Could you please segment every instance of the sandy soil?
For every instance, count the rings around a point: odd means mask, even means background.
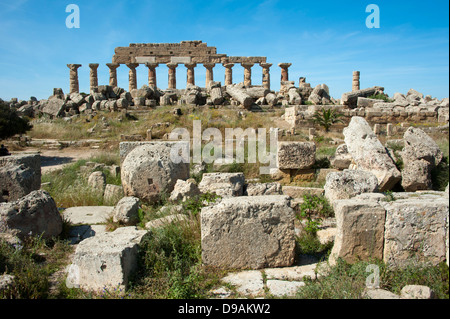
[[[81,159],[87,159],[101,153],[105,150],[93,149],[89,147],[80,147],[72,148],[70,147],[59,150],[33,148],[29,147],[21,151],[15,151],[10,153],[14,154],[18,154],[34,152],[40,152],[41,158],[41,172],[44,173],[61,168],[68,164],[73,163]]]

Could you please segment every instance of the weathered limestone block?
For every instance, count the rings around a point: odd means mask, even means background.
[[[360,117],[354,116],[349,123],[348,127],[344,128],[343,132],[348,151],[351,156],[356,167],[355,168],[359,170],[365,170],[371,172],[377,177],[380,191],[382,192],[391,189],[401,178],[401,172],[396,168],[395,164],[385,148],[378,139],[365,119]]]
[[[187,84],[185,91],[183,95],[183,99],[185,100],[186,104],[191,105],[196,105],[200,104],[201,95],[201,91],[200,87],[191,84]]]
[[[281,169],[308,169],[312,167],[315,162],[316,148],[315,143],[311,142],[278,142],[278,150],[277,154],[278,168]]]
[[[357,100],[357,107],[369,108],[374,106],[375,103],[379,103],[381,101],[378,99],[373,99],[362,97],[358,97]]]
[[[107,184],[105,188],[104,195],[104,202],[108,203],[114,201],[116,201],[124,197],[123,189],[122,186]]]
[[[117,222],[121,223],[125,225],[133,225],[137,223],[139,219],[139,207],[140,203],[139,198],[130,196],[132,197],[125,197],[121,198],[114,208],[112,215],[113,219],[113,222]]]
[[[320,188],[307,187],[293,186],[283,186],[282,189],[282,194],[289,196],[295,199],[301,198],[305,195],[311,195],[320,196],[324,194],[324,189]]]
[[[53,199],[46,191],[40,190],[36,190],[21,198],[15,201],[7,203],[0,203],[0,232],[8,232],[22,239],[28,236],[41,236],[46,239],[57,236],[61,233],[63,225],[63,220]]]
[[[278,101],[278,100],[277,96],[273,93],[268,93],[265,97],[265,98],[267,105],[273,106],[277,105]]]
[[[256,99],[260,99],[258,98],[265,97],[271,91],[261,86],[253,86],[251,87],[246,87],[245,90],[249,96],[250,95],[252,98]]]
[[[329,104],[331,103],[329,93],[329,89],[327,85],[325,84],[319,84],[313,89],[308,98],[308,101],[312,102],[314,105]]]
[[[81,94],[77,92],[73,93],[71,93],[69,97],[71,98],[69,99],[77,105],[77,106],[81,106],[85,101],[85,97]]]
[[[96,172],[91,173],[89,177],[88,178],[88,186],[90,186],[91,187],[93,191],[100,192],[103,196],[106,185],[106,177],[104,173],[100,171],[96,171]]]
[[[213,104],[214,105],[218,105],[222,104],[224,99],[223,96],[221,87],[220,82],[214,82],[214,84],[210,84],[210,98]]]
[[[0,202],[7,201],[14,201],[28,194],[32,191],[40,189],[41,183],[41,159],[39,154],[28,154],[26,155],[13,155],[4,157],[0,157]]]
[[[169,200],[174,201],[183,200],[181,201],[186,201],[186,200],[194,197],[200,194],[200,191],[197,184],[194,179],[189,179],[186,181],[179,179],[176,183],[172,192],[169,198]]]
[[[431,173],[432,167],[428,161],[422,160],[416,160],[414,161],[408,161],[408,164],[405,165],[402,171],[402,180],[401,184],[403,188],[406,192],[414,192],[418,190],[426,190],[432,188]]]
[[[383,259],[383,242],[385,218],[385,210],[377,202],[367,201],[363,201],[356,199],[349,199],[347,200],[340,200],[335,203],[334,209],[337,227],[337,231],[333,248],[329,260],[330,264],[335,264],[337,258],[341,258],[350,263],[360,260],[367,261],[373,258]]]
[[[117,288],[125,289],[128,287],[130,276],[137,268],[138,249],[142,239],[147,234],[148,230],[138,230],[135,226],[117,228],[114,232],[108,232],[102,233],[84,240],[79,243],[76,249],[72,264],[68,267],[68,275],[66,281],[66,285],[70,288],[79,288],[87,290],[98,291],[104,288],[110,289]]]
[[[49,115],[52,117],[58,117],[62,115],[65,109],[65,101],[61,99],[56,98],[52,98],[45,101],[41,101],[42,109],[41,108],[42,113]]]
[[[271,183],[249,183],[246,188],[246,194],[249,196],[274,195],[281,195],[282,193],[282,189],[281,184],[274,182]]]
[[[234,85],[229,85],[226,87],[226,91],[229,95],[240,103],[243,107],[248,108],[253,104],[254,100],[240,84],[236,84]]]
[[[438,111],[438,123],[449,123],[449,108],[444,108],[440,107]]]
[[[421,129],[411,127],[404,133],[404,147],[401,153],[401,156],[404,164],[404,168],[402,171],[402,187],[408,192],[419,190],[431,189],[432,185],[431,178],[431,172],[434,167],[439,164],[443,157],[443,154],[436,142]]]
[[[285,109],[284,120],[290,124],[291,128],[294,128],[298,123],[298,116],[297,118],[298,110],[298,106],[292,106],[294,107],[289,107]]]
[[[178,149],[176,145],[182,144],[181,142],[176,144],[150,142],[136,147],[129,152],[123,161],[121,168],[121,176],[123,189],[126,196],[134,196],[144,201],[152,202],[158,199],[162,193],[171,193],[178,179],[185,179],[189,178],[189,163],[185,163],[181,161],[177,163],[171,159],[174,155],[171,151],[173,148]],[[179,155],[175,150],[175,155]]]
[[[357,195],[364,193],[370,193],[377,192],[378,188],[378,181],[375,175],[370,172],[361,170],[351,170],[345,169],[344,171],[338,172],[332,172],[327,175],[326,182],[324,186],[325,196],[330,202],[341,199],[349,199]]]
[[[386,210],[385,238],[384,249],[384,261],[389,264],[400,266],[407,264],[412,259],[420,261],[429,262],[436,265],[445,260],[447,255],[448,247],[446,243],[448,236],[448,230],[449,206],[448,197],[440,194],[432,195],[417,193],[408,194],[402,194],[404,198],[400,198],[390,202],[381,202]]]
[[[426,286],[420,285],[408,285],[404,287],[403,287],[401,291],[401,297],[404,299],[433,299],[435,298],[435,294],[433,290]]]
[[[341,103],[342,105],[346,105],[352,108],[356,108],[357,104],[358,97],[367,97],[378,93],[382,93],[385,89],[382,87],[375,86],[373,87],[364,89],[345,93],[343,93],[341,99]]]
[[[336,149],[335,154],[331,157],[330,162],[330,163],[333,168],[342,170],[344,169],[348,169],[352,162],[352,158],[348,151],[346,144],[340,144]]]
[[[439,164],[443,158],[443,154],[436,142],[422,130],[418,128],[410,127],[404,134],[404,147],[402,151],[402,159],[406,165],[409,161],[424,160],[430,163],[433,167]]]
[[[406,97],[407,101],[411,102],[416,101],[421,101],[423,98],[424,97],[423,94],[413,89],[410,89],[407,93]]]
[[[295,249],[294,212],[290,207],[289,197],[280,195],[271,196],[251,196],[235,198],[226,198],[216,205],[203,208],[201,213],[202,253],[203,264],[212,266],[243,269],[257,269],[269,267],[276,267],[291,266],[294,261]]]
[[[64,220],[68,221],[73,225],[95,225],[106,224],[107,220],[111,215],[114,209],[114,206],[77,206],[75,207],[70,207],[64,210],[63,214]]]
[[[291,88],[288,92],[289,104],[292,105],[300,105],[302,101],[301,98],[301,97],[296,88]]]
[[[243,189],[245,182],[245,178],[243,173],[204,173],[201,181],[198,186],[201,193],[214,193],[218,195],[224,197],[243,196]]]

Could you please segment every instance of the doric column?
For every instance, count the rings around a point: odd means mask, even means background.
[[[206,69],[206,83],[205,87],[208,88],[210,84],[211,83],[209,82],[214,80],[213,73],[213,69],[215,65],[215,63],[203,63],[203,65]]]
[[[264,88],[270,90],[270,67],[274,64],[268,63],[260,63],[260,65],[262,68],[262,84]]]
[[[251,86],[251,68],[253,67],[254,63],[241,63],[241,64],[244,68],[244,86]]]
[[[355,91],[360,90],[360,71],[353,71],[352,87],[352,91]]]
[[[121,65],[118,63],[107,63],[106,65],[108,66],[109,70],[109,85],[113,87],[117,87],[117,73],[116,69]]]
[[[288,70],[288,68],[293,64],[291,63],[279,63],[278,65],[281,69],[281,81],[289,81]]]
[[[195,77],[194,68],[198,65],[195,63],[186,63],[185,66],[187,69],[187,84],[195,85]]]
[[[156,71],[156,66],[157,68],[159,64],[157,63],[145,63],[145,64],[148,68],[148,86],[151,88],[155,89],[157,88]]]
[[[178,65],[177,63],[167,63],[168,71],[168,88],[171,89],[176,89],[176,69]]]
[[[129,91],[130,93],[133,89],[137,89],[137,81],[136,68],[140,65],[136,63],[128,63],[127,66],[130,69],[129,74]]]
[[[98,87],[98,79],[97,70],[100,64],[92,63],[90,65],[89,63],[90,71],[90,90],[92,91],[93,89]]]
[[[82,66],[81,64],[67,64],[67,66],[70,70],[70,75],[69,73],[70,79],[70,93],[79,93],[79,89],[78,72],[77,73],[78,68]]]
[[[230,85],[232,85],[233,82],[232,77],[232,67],[235,65],[232,63],[227,63],[222,65],[225,67],[225,86]]]

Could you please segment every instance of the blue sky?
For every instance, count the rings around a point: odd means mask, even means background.
[[[392,96],[396,92],[405,93],[411,88],[440,99],[449,96],[449,4],[447,0],[415,1],[372,0],[346,1],[325,0],[319,1],[286,1],[280,0],[252,1],[223,0],[196,1],[90,0],[45,1],[29,0],[0,0],[0,97],[7,101],[14,96],[24,100],[33,95],[39,99],[50,97],[54,87],[62,87],[65,93],[69,91],[69,74],[68,63],[78,63],[84,65],[79,70],[80,91],[89,92],[89,63],[100,63],[98,74],[100,84],[108,84],[108,69],[105,64],[111,61],[115,46],[127,46],[131,43],[176,43],[186,40],[200,40],[216,47],[218,52],[233,56],[266,56],[268,61],[274,64],[271,69],[272,90],[279,90],[280,69],[276,64],[290,61],[289,77],[298,85],[299,76],[305,76],[312,86],[323,83],[329,86],[331,95],[336,98],[351,90],[352,70],[361,71],[361,88],[377,85],[385,86],[385,92]],[[67,29],[65,22],[67,17],[66,6],[72,3],[80,7],[80,29]],[[380,7],[380,29],[366,28],[366,6],[373,3]],[[118,70],[118,85],[128,90],[128,68],[122,65]],[[161,65],[157,69],[158,85],[163,89],[167,88],[167,68]],[[180,65],[177,70],[177,88],[184,88],[186,83],[186,69]],[[195,71],[196,84],[204,86],[205,68],[199,64]],[[142,65],[138,68],[138,87],[147,83],[147,68]],[[243,82],[243,68],[237,65],[233,69],[233,82]],[[253,84],[261,84],[261,68],[256,64],[252,70]],[[218,65],[214,70],[214,80],[223,82],[225,69]]]

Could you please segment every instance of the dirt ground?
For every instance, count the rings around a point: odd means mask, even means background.
[[[50,149],[41,149],[33,147],[29,147],[19,151],[12,151],[11,153],[14,155],[28,153],[40,152],[41,158],[41,172],[44,173],[54,170],[59,169],[68,164],[73,163],[81,159],[87,159],[106,151],[98,149],[93,149],[89,147],[69,147],[58,150]]]

